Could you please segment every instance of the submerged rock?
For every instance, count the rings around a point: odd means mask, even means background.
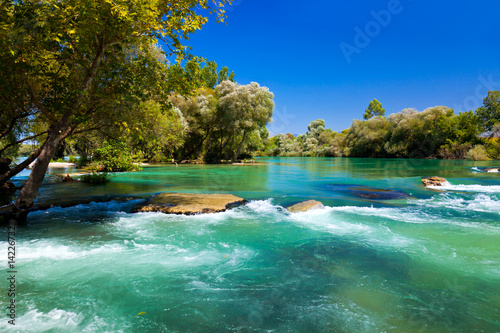
[[[392,190],[379,189],[367,187],[359,186],[360,187],[350,189],[352,194],[356,196],[369,199],[382,200],[391,200],[404,198],[408,196],[408,194],[402,191]]]
[[[339,191],[353,196],[367,199],[376,200],[392,200],[404,198],[408,197],[407,193],[402,191],[381,189],[365,186],[355,185],[342,184],[338,185],[333,185],[328,187],[335,191]]]
[[[203,194],[181,193],[162,193],[152,197],[145,203],[137,206],[133,208],[132,212],[160,212],[168,214],[181,214],[190,215],[204,213],[209,213],[222,212],[235,207],[245,204],[247,200],[238,197],[231,194]]]
[[[433,176],[435,177],[427,177],[422,179],[422,182],[425,187],[432,186],[443,186],[448,184],[448,182],[445,178],[441,177]]]
[[[310,210],[319,209],[323,209],[324,205],[320,202],[315,200],[310,200],[302,202],[301,202],[288,207],[287,208],[290,212],[294,213],[299,212],[305,212]]]

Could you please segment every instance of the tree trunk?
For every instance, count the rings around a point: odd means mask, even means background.
[[[232,147],[234,142],[235,136],[234,131],[231,139],[231,142],[229,146],[229,148],[226,155],[226,159],[224,160],[228,161],[229,160],[229,156],[232,150]]]
[[[35,200],[38,190],[42,183],[48,168],[49,163],[55,154],[59,144],[71,131],[70,126],[64,122],[59,126],[54,126],[50,131],[38,157],[32,169],[32,171],[27,181],[22,187],[11,214],[10,218],[15,220],[19,224],[25,224],[29,208],[31,208]]]
[[[246,129],[243,133],[243,136],[238,148],[235,156],[233,160],[233,162],[238,159],[239,154],[240,154],[241,149],[245,139],[246,133]]]
[[[221,135],[221,145],[219,150],[217,154],[217,157],[220,159],[222,159],[222,156],[224,148],[227,146],[230,140],[229,139],[225,141],[226,142],[222,145],[223,141],[222,143],[223,137],[223,132]]]
[[[30,164],[40,155],[41,149],[42,148],[38,148],[24,161],[13,168],[6,173],[0,176],[0,186],[6,182],[26,168]]]
[[[50,127],[47,137],[43,145],[40,153],[28,179],[21,189],[19,196],[11,213],[9,220],[21,224],[26,223],[26,217],[35,200],[38,191],[46,174],[48,166],[56,151],[59,143],[69,135],[73,129],[71,126],[71,117],[79,109],[84,98],[88,92],[103,58],[105,50],[110,45],[99,42],[96,49],[96,53],[87,71],[82,83],[81,90],[73,102],[68,108],[61,120]],[[32,92],[30,92],[31,98],[36,102],[36,106],[43,112],[45,108]]]
[[[184,160],[190,155],[197,152],[202,146],[207,137],[210,135],[211,131],[208,131],[207,133],[196,146],[187,153],[183,155],[181,159],[179,159],[179,163],[180,162]]]

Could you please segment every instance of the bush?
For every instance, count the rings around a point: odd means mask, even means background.
[[[92,173],[100,172],[104,172],[106,171],[104,166],[102,163],[93,161],[95,162],[93,162],[88,163],[85,167],[85,169],[94,172]]]
[[[467,152],[467,159],[475,161],[488,161],[492,159],[488,156],[488,155],[484,146],[482,145],[475,145],[474,147]]]
[[[488,154],[492,159],[496,160],[500,160],[500,143],[498,138],[492,138],[494,139],[490,139],[487,141],[486,150]]]
[[[70,155],[68,159],[68,162],[71,163],[78,164],[79,161],[78,160],[75,156],[71,155]]]
[[[80,155],[76,163],[78,168],[82,168],[88,165],[90,160],[86,155]]]
[[[99,185],[104,184],[110,181],[107,177],[107,173],[97,173],[93,172],[92,174],[83,175],[81,179],[82,182],[94,185]]]
[[[452,142],[447,144],[440,147],[438,151],[438,156],[443,159],[464,159],[466,158],[468,153],[471,149],[472,145],[467,143],[465,144],[461,144],[454,142]]]
[[[140,167],[133,164],[132,157],[128,154],[126,146],[123,142],[116,143],[112,145],[105,141],[104,140],[102,148],[96,149],[95,160],[98,164],[102,165],[102,171],[109,172],[122,172],[140,170]]]

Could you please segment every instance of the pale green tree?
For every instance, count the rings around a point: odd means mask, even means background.
[[[268,88],[262,87],[257,83],[253,82],[247,85],[242,85],[226,80],[219,84],[216,89],[220,99],[218,108],[220,117],[224,124],[232,128],[230,148],[234,139],[238,138],[239,143],[233,156],[233,160],[237,159],[247,135],[251,132],[259,129],[271,121],[274,107],[274,94],[270,92]]]

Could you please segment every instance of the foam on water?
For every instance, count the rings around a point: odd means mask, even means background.
[[[447,184],[443,186],[428,186],[428,188],[438,190],[459,191],[464,192],[468,192],[489,193],[500,193],[500,186],[498,185],[464,185],[462,184],[458,185],[454,185],[447,183],[449,184]]]
[[[255,213],[261,214],[272,215],[278,214],[284,211],[284,208],[278,205],[273,204],[274,198],[270,198],[266,200],[256,200],[249,202],[247,205],[243,206]]]
[[[484,168],[472,167],[471,170],[478,172],[484,172],[493,173],[497,173],[499,172],[499,168],[489,168],[489,170],[485,170]]]
[[[433,198],[419,200],[412,202],[420,206],[433,207],[437,207],[457,210],[466,211],[500,213],[500,200],[494,195],[489,195],[482,193],[474,193],[463,195],[452,193],[442,193],[442,194],[431,197]]]
[[[44,313],[36,309],[29,311],[23,315],[19,316],[16,320],[16,325],[14,326],[8,324],[6,319],[0,322],[0,330],[5,332],[10,331],[15,328],[17,332],[47,332],[51,331],[58,332],[82,332],[82,329],[77,326],[83,321],[83,316],[70,311],[61,310],[56,308],[46,313]]]
[[[75,206],[64,208],[56,206],[46,210],[37,211],[30,213],[29,217],[30,221],[46,221],[49,219],[59,219],[68,222],[81,223],[85,223],[96,218],[100,219],[110,217],[116,217],[125,214],[131,210],[136,205],[144,201],[143,199],[138,199],[136,200],[130,200],[125,202],[119,201],[97,202],[92,202],[88,204],[80,204]]]
[[[459,252],[455,251],[452,244],[443,242],[437,249],[430,241],[416,237],[400,226],[407,223],[431,225],[441,223],[453,223],[453,218],[448,217],[438,209],[500,213],[500,202],[494,195],[478,194],[443,193],[426,200],[411,200],[408,207],[369,207],[351,206],[333,207],[301,213],[290,213],[271,199],[252,201],[245,206],[221,213],[191,216],[150,213],[131,214],[116,208],[117,218],[96,227],[103,230],[106,237],[114,237],[111,242],[98,238],[94,241],[84,242],[57,237],[20,242],[19,260],[26,264],[25,279],[32,283],[40,276],[49,276],[54,272],[83,265],[94,268],[94,279],[113,282],[108,273],[113,272],[122,281],[138,281],[134,288],[124,287],[115,292],[112,284],[109,296],[120,304],[121,293],[133,300],[138,294],[155,300],[160,292],[172,292],[171,298],[178,293],[176,285],[180,283],[182,292],[193,297],[191,301],[218,306],[222,301],[210,303],[209,298],[239,301],[239,295],[265,289],[268,282],[259,280],[255,286],[241,278],[271,268],[259,266],[271,249],[244,245],[236,239],[238,227],[245,226],[243,233],[250,231],[261,233],[278,229],[282,232],[295,233],[294,229],[307,229],[308,237],[313,233],[333,235],[361,247],[394,254],[401,253],[420,258],[424,257],[426,262],[450,271],[494,277],[498,274],[497,258],[491,256],[472,264],[468,261],[476,249]],[[75,332],[110,331],[116,332],[135,323],[120,315],[95,316],[91,322],[84,306],[78,307],[66,306],[64,310],[54,309],[46,313],[32,307],[27,313],[19,313],[19,329],[24,332],[54,331]],[[378,315],[351,303],[351,298],[357,295],[353,290],[329,305],[303,305],[311,314],[322,310],[347,331],[369,332],[381,327],[383,321]],[[114,310],[99,299],[105,296],[93,296],[100,311]],[[75,274],[66,276],[68,284],[75,285],[81,282],[76,268]],[[47,216],[70,213],[53,208]],[[292,303],[289,307],[301,315],[304,310]],[[143,281],[144,269],[152,275]],[[42,259],[53,261],[51,265],[44,264]],[[95,204],[100,209],[106,209],[104,204]],[[103,258],[112,258],[103,265]],[[334,308],[341,303],[344,308]],[[203,308],[207,314],[210,309]],[[164,277],[171,276],[173,281]],[[5,328],[2,322],[0,330]],[[105,321],[115,324],[110,326]]]
[[[99,255],[108,255],[110,254],[124,251],[126,247],[122,245],[114,244],[106,244],[89,250],[87,246],[84,248],[77,246],[65,245],[61,244],[54,240],[45,240],[41,241],[36,241],[28,243],[20,243],[18,248],[22,249],[18,253],[18,258],[24,262],[29,261],[36,261],[40,259],[48,259],[60,261],[61,260],[68,260]]]

